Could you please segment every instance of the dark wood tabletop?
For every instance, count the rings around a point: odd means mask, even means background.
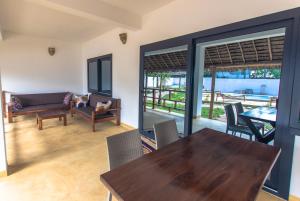
[[[240,138],[209,129],[204,129],[186,138],[181,139],[157,151],[153,152],[106,173],[100,176],[101,180],[105,185],[119,201],[254,201],[280,153],[280,149],[257,142],[253,142]]]
[[[242,113],[238,115],[243,116],[251,119],[256,120],[267,122],[273,124],[277,123],[276,122],[277,109],[276,108],[268,107],[259,107],[254,109],[253,109],[243,113]]]

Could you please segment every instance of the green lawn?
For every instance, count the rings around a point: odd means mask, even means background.
[[[225,114],[223,113],[225,113],[223,108],[214,108],[213,111],[213,117],[211,118],[216,119],[222,117],[220,116]],[[209,107],[202,107],[201,113],[201,117],[208,118],[209,116]]]
[[[178,101],[185,101],[185,93],[179,92],[174,92],[172,93],[171,94],[171,100]],[[163,98],[163,99],[167,99],[170,97],[168,95],[164,95]]]
[[[184,108],[185,106],[181,104],[177,104],[177,109],[183,109],[182,110],[178,110],[174,109],[174,104],[172,103],[166,103],[166,107],[161,106],[155,106],[155,108],[166,111],[169,111],[168,107],[171,107],[171,112],[177,113],[179,114],[183,114],[186,112],[184,111],[183,110],[186,108]],[[225,114],[223,113],[225,113],[223,108],[214,108],[213,113],[213,119],[216,119],[222,117],[220,116]],[[208,118],[209,114],[209,107],[202,107],[201,116],[201,117],[206,118]],[[152,107],[152,101],[147,100],[147,106],[150,107]]]

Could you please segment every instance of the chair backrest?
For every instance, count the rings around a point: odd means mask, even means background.
[[[154,124],[154,129],[156,144],[156,149],[159,149],[169,144],[178,140],[179,139],[179,135],[176,124],[175,120],[168,120],[170,121],[165,121],[160,123]]]
[[[236,109],[238,115],[239,114],[244,112],[244,110],[241,102],[237,102],[239,103],[235,103],[234,105]]]
[[[12,98],[16,97],[20,99],[21,102],[24,107],[31,106],[41,105],[50,104],[63,104],[64,98],[68,92],[61,92],[57,93],[49,93],[31,94],[12,94],[11,97]]]
[[[232,126],[236,125],[236,121],[235,114],[233,108],[234,107],[230,104],[228,104],[224,106],[227,119],[227,126]]]
[[[239,103],[235,103],[234,106],[236,110],[236,116],[238,124],[242,125],[246,125],[245,121],[238,115],[244,112],[244,110],[243,106],[241,102],[237,102]]]
[[[136,130],[127,132],[105,138],[107,139],[108,152],[109,158],[109,165],[111,170],[131,161],[136,159],[142,156],[143,154],[142,144],[139,132]]]

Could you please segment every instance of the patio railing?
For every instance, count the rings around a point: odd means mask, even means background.
[[[173,110],[181,111],[185,112],[185,99],[183,100],[176,100],[172,99],[172,94],[175,93],[180,93],[184,94],[187,92],[183,90],[173,89],[169,89],[149,88],[145,88],[144,91],[144,111],[146,111],[146,107],[150,105],[152,109],[158,108],[165,109],[169,112]],[[158,95],[161,94],[160,96]]]

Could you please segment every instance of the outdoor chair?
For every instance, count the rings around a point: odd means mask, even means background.
[[[276,129],[274,128],[270,130],[265,134],[260,133],[260,132],[251,120],[251,119],[244,117],[242,117],[243,119],[247,124],[252,133],[255,135],[256,141],[266,144],[267,144],[273,140],[274,140],[275,135],[275,131]]]
[[[243,106],[241,102],[237,102],[239,103],[235,103],[234,106],[236,110],[237,116],[237,124],[243,126],[247,126],[246,122],[242,119],[244,118],[242,118],[238,115],[244,112],[244,110]],[[262,133],[264,133],[264,123],[258,122],[253,122],[254,126],[259,130],[262,130]]]
[[[157,150],[169,144],[178,140],[179,139],[179,135],[176,124],[175,120],[171,120],[163,122],[155,124],[154,125],[154,131],[156,143],[156,148]]]
[[[245,134],[249,136],[251,141],[253,140],[253,132],[249,129],[247,125],[246,126],[240,125],[237,124],[236,116],[234,112],[233,106],[232,104],[228,104],[224,106],[227,119],[227,123],[226,132],[228,134],[230,130],[232,133],[232,135],[236,135],[236,133],[240,133],[240,135]]]
[[[110,170],[114,169],[120,166],[138,158],[142,156],[143,154],[142,144],[140,136],[140,135],[137,129],[133,131],[125,132],[117,135],[111,136],[106,138],[107,142],[109,161],[109,166]],[[111,201],[112,199],[112,195],[109,191],[107,201]]]

